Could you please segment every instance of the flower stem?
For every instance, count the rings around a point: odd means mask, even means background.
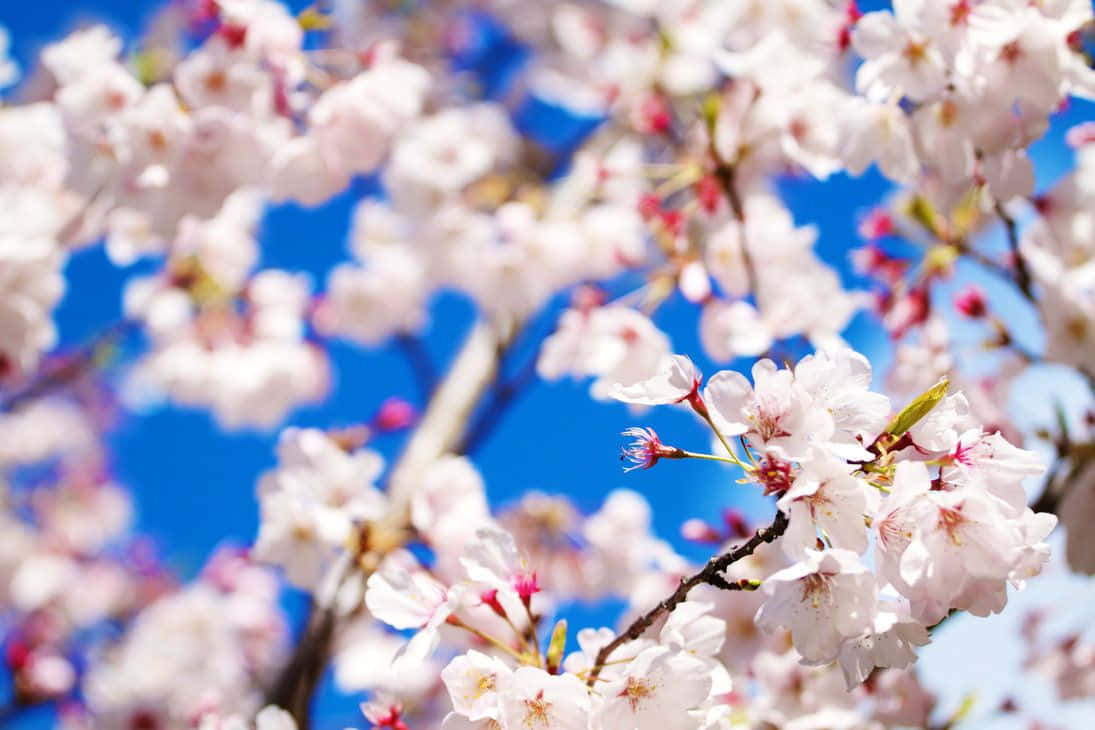
[[[481,630],[471,626],[455,616],[450,615],[447,621],[449,624],[466,630],[478,638],[492,646],[506,652],[519,661],[523,661],[524,658],[522,654],[504,642],[486,633]]]

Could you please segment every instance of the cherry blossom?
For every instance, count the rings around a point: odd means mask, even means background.
[[[826,663],[836,658],[844,640],[855,637],[873,624],[877,606],[877,588],[874,577],[851,551],[840,549],[822,551],[810,550],[802,561],[775,573],[766,580],[764,589],[768,598],[758,611],[756,619],[760,626],[769,630],[779,627],[790,629],[794,646],[806,662]]]
[[[687,356],[675,355],[663,362],[660,371],[652,377],[633,384],[616,386],[611,392],[612,397],[623,402],[641,405],[652,405],[678,403],[694,396],[699,386],[702,376]]]
[[[290,8],[283,0],[163,2],[138,33],[91,24],[45,41],[36,59],[0,31],[0,606],[5,720],[43,711],[61,728],[293,730],[323,723],[311,700],[328,675],[372,728],[570,729],[958,727],[966,710],[930,693],[940,664],[919,647],[957,636],[948,626],[1015,609],[1012,592],[1095,570],[1093,451],[1095,444],[1095,126],[1063,129],[1095,96],[1090,53],[1095,14],[1084,0],[902,0],[864,14],[855,2],[776,0],[575,3],[318,3]],[[156,430],[155,409],[193,410],[220,439],[267,439],[276,452],[254,482],[259,528],[240,546],[221,546],[194,576],[171,568],[190,553],[141,510],[147,477],[119,448]],[[1021,626],[1027,668],[1054,683],[1062,699],[1093,694],[1091,642],[1043,608]],[[566,404],[566,424],[625,414],[606,400],[629,404],[622,458],[630,490],[589,476],[615,456],[535,411],[548,401]],[[117,322],[71,323],[88,294],[123,306]],[[705,501],[662,536],[667,514],[689,509],[700,483]],[[1044,159],[1063,138],[1069,147],[1048,178]],[[1021,696],[1000,707],[1034,726]],[[605,607],[605,626],[587,624],[587,603]],[[198,461],[207,454],[182,441],[171,452]],[[590,382],[585,407],[567,379]],[[864,241],[841,238],[839,218]]]
[[[585,685],[573,675],[551,675],[536,667],[520,667],[512,673],[501,696],[501,723],[504,727],[559,728],[566,730],[580,730],[589,726],[590,701]]]

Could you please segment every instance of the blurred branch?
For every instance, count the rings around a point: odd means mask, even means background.
[[[437,369],[430,356],[421,337],[403,333],[396,336],[396,343],[407,361],[415,381],[422,401],[427,403],[437,384],[438,376]]]
[[[510,406],[527,388],[536,379],[536,358],[534,354],[517,374],[504,382],[498,382],[492,389],[488,400],[454,451],[459,454],[468,454],[477,450],[486,438],[497,425]]]
[[[494,383],[500,370],[501,354],[516,328],[501,333],[492,323],[480,322],[473,327],[445,375],[438,384],[417,427],[390,473],[388,484],[388,492],[395,510],[406,506],[419,480],[422,470],[444,454],[455,451],[463,440],[469,419],[481,397]]]
[[[1035,302],[1033,295],[1031,276],[1025,260],[1019,252],[1019,242],[1017,225],[1015,219],[1009,215],[998,201],[995,205],[995,212],[1005,226],[1009,247],[1013,260],[1015,282],[1026,299]]]
[[[388,476],[389,513],[387,519],[401,525],[408,521],[409,503],[423,470],[443,455],[454,451],[463,437],[475,405],[495,381],[500,371],[501,356],[516,331],[516,327],[503,330],[489,323],[480,322],[473,327],[443,378],[437,384],[418,425]],[[268,694],[267,701],[292,713],[300,730],[308,730],[310,723],[310,707],[319,681],[329,662],[338,622],[333,608],[314,603],[306,627],[294,649],[292,655]]]
[[[1015,277],[1013,272],[1004,264],[986,255],[982,252],[975,249],[964,240],[958,239],[953,244],[960,254],[965,256],[983,267],[992,273],[1006,280],[1010,283],[1015,283]]]
[[[127,321],[123,321],[108,328],[94,337],[91,341],[74,351],[58,357],[58,362],[43,367],[43,372],[22,389],[14,392],[0,400],[0,413],[12,412],[32,401],[50,394],[75,382],[99,362],[102,357],[128,333],[133,324]]]
[[[304,632],[295,647],[292,656],[276,680],[266,699],[267,703],[280,707],[294,716],[298,730],[308,730],[310,726],[310,707],[318,684],[329,661],[336,627],[336,617],[332,607],[320,608],[313,603]]]
[[[602,669],[614,651],[624,644],[637,639],[662,615],[670,613],[681,603],[685,601],[690,590],[703,582],[722,589],[737,590],[755,589],[755,585],[749,582],[731,583],[719,575],[733,564],[753,554],[762,544],[771,543],[783,535],[789,524],[787,516],[781,511],[777,510],[774,520],[768,527],[760,529],[745,543],[730,551],[711,558],[702,570],[687,578],[682,578],[676,591],[647,612],[634,620],[629,627],[600,649],[587,681],[588,686],[593,686]]]

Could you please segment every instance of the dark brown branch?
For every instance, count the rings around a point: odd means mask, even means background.
[[[22,389],[14,392],[0,400],[0,413],[12,412],[33,401],[63,389],[75,382],[92,370],[105,348],[110,348],[125,338],[133,326],[130,322],[123,321],[109,327],[94,337],[91,341],[74,351],[61,356],[51,365],[47,365],[37,377]]]
[[[335,614],[331,608],[321,609],[314,606],[304,632],[294,649],[293,655],[285,666],[267,695],[267,703],[278,706],[291,714],[300,730],[308,730],[310,723],[310,707],[318,683],[329,661],[335,630]]]
[[[1031,276],[1026,262],[1019,251],[1019,241],[1016,221],[1007,212],[998,201],[995,206],[995,210],[1005,227],[1010,250],[1013,261],[1015,282],[1024,296],[1030,301],[1034,301]]]
[[[468,454],[477,450],[516,399],[525,392],[536,376],[534,356],[521,371],[505,382],[497,385],[492,391],[488,401],[455,450],[457,454]]]
[[[424,403],[428,401],[436,386],[438,379],[437,370],[421,338],[408,334],[401,334],[396,337],[396,342],[408,363],[421,398]]]
[[[745,232],[745,216],[744,205],[736,186],[736,170],[734,166],[725,163],[719,158],[712,135],[710,146],[710,153],[716,164],[714,174],[727,200],[734,217],[741,226],[741,244],[742,256],[750,289],[755,299],[758,295],[757,284],[757,276]]]
[[[720,574],[731,565],[753,554],[763,544],[772,543],[785,533],[789,521],[785,514],[779,510],[770,525],[757,531],[747,542],[726,553],[712,557],[701,571],[687,578],[682,578],[678,587],[673,593],[637,619],[623,632],[618,635],[598,652],[587,682],[591,687],[596,682],[601,670],[614,651],[626,643],[638,639],[660,616],[671,612],[686,599],[689,592],[698,585],[704,583],[731,590],[745,590],[755,587],[748,582],[729,582]]]

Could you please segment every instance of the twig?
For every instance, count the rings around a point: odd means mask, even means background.
[[[736,168],[732,165],[724,163],[719,157],[712,137],[711,146],[711,153],[716,163],[714,174],[721,187],[730,207],[731,211],[741,227],[741,251],[750,290],[756,300],[758,293],[756,271],[745,233],[745,216],[744,205],[736,186]]]
[[[1025,260],[1019,252],[1018,232],[1016,222],[1004,209],[998,201],[995,205],[995,211],[1005,226],[1009,246],[1014,264],[1014,278],[1020,290],[1027,299],[1033,302],[1034,298],[1032,288],[1031,276]]]
[[[1012,283],[1016,282],[1014,274],[1007,266],[977,250],[964,241],[958,240],[953,244],[960,254],[965,256],[983,267],[992,273]]]
[[[27,403],[66,386],[80,378],[94,362],[104,347],[111,345],[124,338],[132,324],[124,321],[111,326],[97,335],[89,342],[74,352],[65,355],[63,360],[47,372],[43,373],[25,387],[0,400],[0,413],[12,412]]]
[[[679,604],[685,601],[690,590],[703,582],[724,589],[739,590],[746,589],[746,585],[739,583],[731,583],[719,575],[731,565],[753,554],[762,544],[771,543],[784,534],[789,522],[785,514],[778,510],[771,525],[757,531],[747,542],[728,552],[712,557],[701,571],[687,578],[682,578],[679,586],[671,595],[634,621],[625,631],[618,635],[598,652],[587,682],[588,686],[593,686],[601,670],[613,652],[624,644],[637,639],[662,615],[672,612]]]
[[[459,454],[468,454],[477,450],[516,399],[526,391],[527,387],[535,378],[535,356],[522,369],[521,371],[505,382],[499,384],[492,390],[489,400],[454,451]]]
[[[437,370],[421,338],[404,333],[396,336],[396,342],[408,363],[420,395],[423,402],[427,402],[431,396],[438,380]]]

